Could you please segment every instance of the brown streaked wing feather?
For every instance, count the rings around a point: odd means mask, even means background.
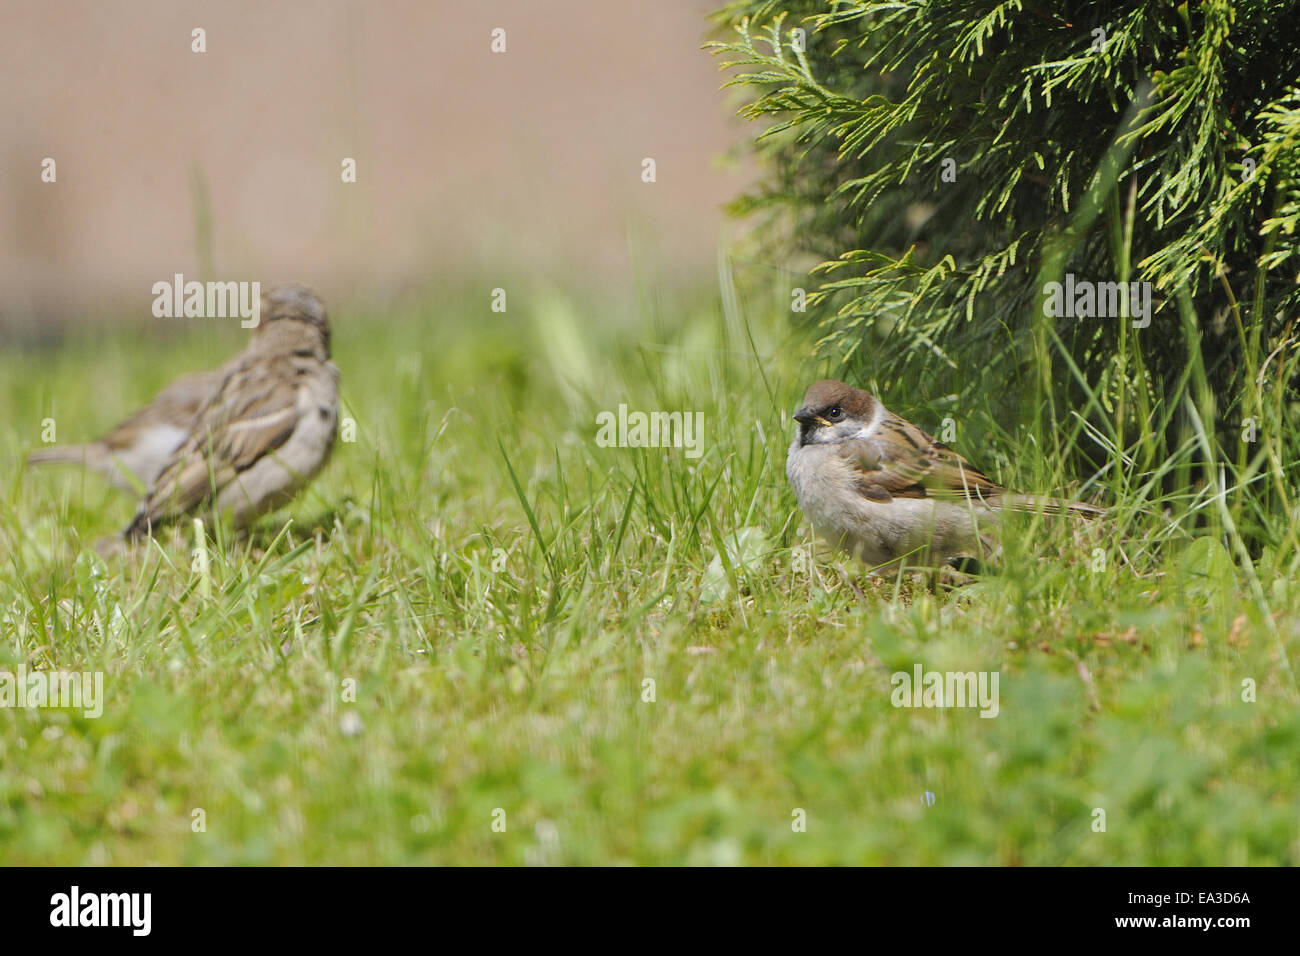
[[[212,497],[212,490],[220,488],[229,483],[235,473],[233,469],[211,460],[200,452],[199,442],[192,436],[174,455],[141,505],[136,521],[146,520],[151,524],[157,524],[184,514]]]
[[[224,464],[228,463],[236,472],[244,471],[264,455],[279,448],[289,439],[298,421],[297,402],[299,389],[294,381],[282,378],[269,388],[263,387],[262,394],[239,396],[246,399],[225,415],[223,423],[213,433],[214,456]]]
[[[114,451],[129,448],[135,443],[142,428],[158,423],[186,429],[207,401],[216,391],[223,379],[220,369],[187,374],[175,380],[160,392],[148,405],[134,413],[114,427],[102,440],[105,445]]]
[[[142,504],[140,516],[154,524],[181,515],[204,502],[266,454],[286,443],[297,423],[297,385],[292,379],[273,375],[273,370],[254,357],[240,363],[228,373],[221,387],[198,414],[190,437],[172,456]]]
[[[935,442],[933,446],[935,453],[936,464],[933,475],[936,480],[933,486],[948,492],[968,497],[990,498],[1002,495],[1005,490],[969,463],[965,458],[942,443]]]
[[[1002,494],[1002,489],[957,453],[915,426],[891,414],[882,421],[876,433],[870,438],[844,442],[840,447],[840,454],[850,460],[859,473],[857,482],[860,492],[870,500],[888,501],[895,497],[921,498],[935,495],[986,498]]]

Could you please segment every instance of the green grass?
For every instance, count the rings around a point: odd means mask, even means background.
[[[190,334],[157,338],[155,326],[66,343],[57,351],[0,353],[0,463],[0,666],[105,671],[105,714],[91,720],[74,711],[0,709],[0,862],[8,864],[838,864],[1299,864],[1300,700],[1289,665],[1300,649],[1300,595],[1291,554],[1270,553],[1253,566],[1258,592],[1200,496],[1162,500],[1135,474],[1105,478],[1102,496],[1123,495],[1111,520],[1093,523],[1023,518],[1008,535],[1004,568],[964,587],[931,591],[908,578],[877,580],[812,546],[783,475],[791,412],[808,381],[825,373],[765,296],[724,308],[709,294],[662,293],[612,307],[512,288],[507,315],[492,315],[485,292],[430,297],[426,305],[381,311],[333,303],[336,355],[357,434],[294,507],[262,521],[248,542],[217,542],[205,578],[192,571],[189,526],[132,556],[98,559],[92,543],[128,522],[134,502],[75,470],[30,472],[18,468],[52,414],[64,442],[97,435],[176,373],[218,361],[241,345],[240,330],[209,323]],[[933,431],[944,413],[959,415],[958,449],[1008,483],[1056,491],[1066,482],[1025,438],[1000,433],[979,409],[944,409],[938,397],[887,393],[891,406]],[[634,409],[703,411],[706,453],[597,447],[595,415],[622,402]],[[925,669],[1000,672],[1000,713],[892,707],[890,674]],[[791,829],[794,809],[807,811],[806,833]],[[1094,808],[1106,810],[1106,832],[1093,832]]]

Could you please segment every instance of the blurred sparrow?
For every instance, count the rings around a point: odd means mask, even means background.
[[[188,374],[175,380],[156,396],[152,402],[119,424],[100,440],[81,446],[57,446],[35,451],[28,458],[28,464],[82,464],[105,474],[116,488],[136,492],[150,487],[172,454],[185,440],[191,423],[199,409],[215,391],[222,378],[221,369]]]
[[[324,304],[310,289],[300,285],[281,285],[263,294],[260,321],[247,348],[223,367],[221,384],[192,420],[187,436],[164,466],[123,535],[130,541],[148,535],[159,525],[191,513],[222,515],[242,530],[257,517],[289,502],[326,464],[336,436],[339,370],[330,359],[330,327]]]
[[[876,568],[906,557],[919,564],[940,562],[957,555],[973,553],[980,544],[991,548],[991,542],[979,533],[978,525],[1002,509],[1097,515],[1103,510],[1087,504],[1008,493],[972,466],[960,455],[892,412],[867,392],[834,380],[821,380],[810,386],[795,417],[800,427],[787,455],[787,475],[803,512],[819,535]]]

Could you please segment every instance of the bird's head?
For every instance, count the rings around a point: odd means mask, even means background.
[[[288,328],[284,323],[302,323],[319,333],[328,355],[330,345],[331,329],[326,307],[320,297],[308,286],[298,283],[279,283],[262,293],[259,324],[256,335],[284,335]]]
[[[865,391],[835,380],[820,380],[811,385],[805,394],[802,405],[794,416],[800,427],[799,440],[801,445],[839,442],[858,436],[870,423],[878,404],[875,398]]]

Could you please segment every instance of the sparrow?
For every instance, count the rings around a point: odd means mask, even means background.
[[[262,296],[260,321],[246,349],[222,367],[220,382],[195,415],[181,444],[175,449],[152,484],[123,535],[128,543],[152,534],[154,528],[189,514],[214,514],[229,520],[240,531],[260,516],[287,503],[327,464],[337,433],[339,370],[331,360],[329,319],[323,302],[311,289],[298,284],[276,286]]]
[[[186,438],[191,423],[200,407],[215,391],[222,378],[221,370],[206,370],[185,375],[172,382],[147,405],[117,425],[101,439],[85,445],[51,447],[32,452],[27,460],[30,465],[63,464],[81,464],[106,475],[111,483],[122,490],[138,492],[151,486],[172,454]]]
[[[1104,510],[1085,503],[1008,493],[955,451],[892,412],[870,393],[835,380],[821,380],[811,385],[794,417],[799,429],[788,451],[786,472],[801,509],[820,536],[876,569],[907,560],[916,564],[940,563],[993,544],[978,528],[1003,509],[1098,516]]]

